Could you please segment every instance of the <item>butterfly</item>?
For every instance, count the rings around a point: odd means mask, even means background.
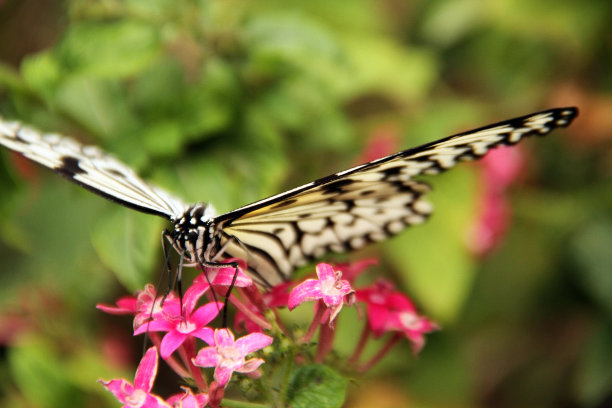
[[[85,146],[72,139],[52,133],[43,133],[17,122],[0,120],[0,144],[51,169],[62,176],[101,196],[138,211],[164,217],[173,223],[173,229],[164,231],[164,237],[189,264],[205,267],[220,267],[219,261],[230,258],[239,258],[246,261],[249,275],[262,287],[271,287],[289,279],[295,269],[328,253],[356,250],[370,243],[384,240],[410,226],[423,223],[432,212],[432,206],[423,198],[431,187],[414,177],[442,173],[462,161],[478,159],[497,146],[514,144],[531,135],[544,135],[556,128],[568,126],[578,114],[578,108],[567,107],[547,110],[489,125],[396,153],[322,178],[218,216],[210,204],[200,203],[189,205],[171,194],[142,180],[130,167],[94,146]]]

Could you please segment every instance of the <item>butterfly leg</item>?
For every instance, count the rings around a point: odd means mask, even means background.
[[[229,298],[233,289],[238,275],[239,267],[238,262],[222,263],[216,262],[212,262],[200,260],[199,264],[204,273],[207,280],[212,290],[212,284],[207,274],[206,273],[205,268],[211,268],[220,269],[228,266],[234,269],[234,274],[231,282],[225,295],[223,310],[222,323],[223,328],[227,328],[227,321]],[[217,302],[214,290],[212,292]]]

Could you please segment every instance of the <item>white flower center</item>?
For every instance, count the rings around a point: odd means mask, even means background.
[[[140,407],[146,402],[147,394],[144,390],[140,389],[135,389],[132,393],[132,394],[126,397],[126,401],[128,406],[133,407]]]
[[[417,330],[419,325],[420,321],[419,317],[415,314],[411,312],[404,312],[400,314],[400,320],[405,328],[413,330]]]
[[[236,347],[232,346],[217,346],[217,353],[221,358],[220,366],[231,368],[242,365],[244,361],[244,357],[240,351]]]
[[[177,326],[177,331],[181,333],[186,334],[193,332],[196,328],[195,324],[191,322],[182,320]]]

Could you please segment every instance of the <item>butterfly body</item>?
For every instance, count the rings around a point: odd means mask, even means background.
[[[174,248],[192,264],[209,265],[230,257],[245,259],[251,276],[260,285],[270,287],[287,280],[295,269],[328,253],[356,250],[370,243],[384,240],[410,226],[423,223],[432,212],[432,206],[423,198],[431,187],[414,177],[441,173],[464,161],[478,159],[497,146],[515,144],[530,135],[545,135],[555,128],[568,126],[578,114],[577,108],[567,107],[539,112],[461,133],[385,157],[333,174],[218,216],[210,204],[188,205],[171,194],[142,180],[131,168],[96,147],[82,145],[72,139],[55,134],[44,134],[17,122],[0,120],[0,144],[53,170],[64,177],[106,198],[139,211],[164,217],[174,223],[174,228],[164,234]]]
[[[213,207],[208,204],[201,203],[190,206],[178,219],[171,219],[175,228],[171,231],[166,231],[164,235],[167,237],[176,250],[194,264],[204,264],[213,259],[218,251],[219,243],[218,235],[214,220],[215,213]]]

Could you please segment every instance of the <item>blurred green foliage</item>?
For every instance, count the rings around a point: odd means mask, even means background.
[[[378,389],[381,379],[395,384],[406,400],[420,406],[569,406],[598,407],[612,402],[612,246],[611,125],[605,113],[612,109],[611,43],[609,33],[612,2],[500,0],[376,1],[372,0],[328,1],[77,0],[48,2],[9,0],[0,3],[0,111],[2,115],[104,146],[152,181],[192,201],[211,201],[222,212],[352,165],[370,137],[389,123],[407,148],[454,132],[552,106],[580,105],[583,116],[568,130],[528,144],[530,163],[524,184],[514,191],[512,228],[501,247],[480,261],[466,249],[467,232],[477,216],[478,175],[476,166],[463,166],[430,182],[436,187],[430,198],[438,209],[429,223],[359,255],[380,255],[383,270],[390,271],[427,313],[442,323],[444,331],[433,336],[417,361],[406,346],[376,368],[369,385],[352,389],[348,403],[358,407],[363,388]],[[92,307],[156,279],[160,268],[159,235],[164,221],[114,206],[4,151],[0,151],[0,288],[2,312],[0,334],[4,352],[0,365],[0,405],[22,407],[117,406],[94,380],[129,375],[139,355],[140,341],[130,339],[130,322],[104,317]]]

